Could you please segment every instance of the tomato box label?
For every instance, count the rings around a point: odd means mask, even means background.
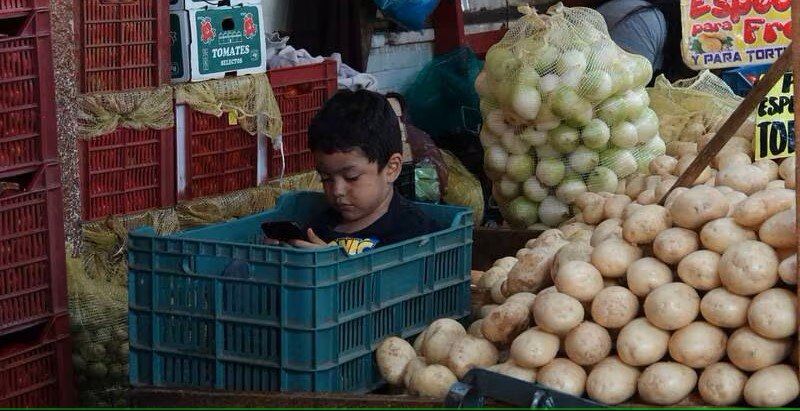
[[[793,76],[792,72],[787,72],[773,87],[760,103],[756,111],[756,134],[754,140],[754,155],[756,160],[784,158],[794,155],[795,151],[794,110],[793,97],[794,93]]]
[[[684,60],[689,67],[696,70],[725,68],[768,63],[774,62],[791,42],[791,0],[681,0],[682,20],[682,48]]]
[[[192,40],[191,51],[192,81],[197,81],[223,77],[230,72],[242,75],[266,71],[266,44],[262,30],[263,15],[261,6],[243,5],[239,6],[211,9],[191,10],[191,26]]]
[[[188,17],[188,13],[184,11],[172,11],[170,14],[170,30],[171,52],[171,78],[173,83],[189,81],[190,77],[189,47]]]

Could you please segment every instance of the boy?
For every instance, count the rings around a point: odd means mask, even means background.
[[[398,118],[386,98],[374,92],[363,90],[354,92],[345,90],[336,94],[321,110],[310,123],[308,134],[309,146],[314,155],[316,168],[321,178],[327,201],[331,208],[313,220],[307,233],[309,241],[296,240],[289,243],[295,247],[312,248],[340,245],[350,254],[357,254],[374,248],[408,240],[437,230],[436,223],[417,207],[394,190],[394,182],[399,176],[402,166],[402,141]]]

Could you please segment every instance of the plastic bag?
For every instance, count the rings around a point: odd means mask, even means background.
[[[424,160],[424,161],[417,163],[414,171],[415,173],[415,184],[416,200],[418,201],[435,203],[441,200],[440,184],[436,167],[429,160]]]
[[[410,117],[415,125],[426,132],[436,141],[443,135],[447,133],[461,134],[465,131],[475,135],[479,129],[481,122],[479,107],[480,100],[473,86],[475,80],[482,68],[482,63],[469,48],[459,48],[443,55],[438,56],[420,71],[415,81],[405,94],[408,102]]]
[[[476,177],[468,171],[460,161],[450,152],[442,150],[442,155],[447,166],[449,177],[444,199],[446,203],[459,205],[473,209],[473,221],[475,225],[480,225],[483,220],[485,207],[483,192],[480,183]]]
[[[435,9],[438,6],[439,0],[374,0],[377,7],[389,18],[395,21],[406,28],[413,30],[422,30],[426,19]]]
[[[487,52],[485,68],[476,79],[475,87],[481,97],[480,107],[484,119],[480,137],[485,150],[484,163],[486,172],[493,182],[493,194],[505,219],[514,227],[524,228],[539,224],[556,227],[574,215],[572,204],[582,192],[615,192],[623,179],[638,172],[648,173],[650,160],[666,151],[665,143],[658,137],[658,117],[649,107],[649,97],[645,89],[652,77],[652,67],[647,58],[625,52],[611,40],[602,16],[594,10],[580,7],[567,8],[559,3],[542,16],[526,5],[519,8],[523,16],[511,27],[502,40]]]
[[[706,69],[695,77],[670,83],[668,79],[662,75],[657,78],[653,88],[649,90],[652,109],[658,114],[660,121],[660,134],[663,140],[668,143],[673,141],[694,142],[707,133],[715,133],[744,99],[736,95],[733,91],[723,80]],[[755,117],[753,114],[734,135],[751,141],[755,133]]]

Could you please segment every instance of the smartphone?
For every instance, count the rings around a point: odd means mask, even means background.
[[[283,242],[287,242],[293,240],[301,240],[308,241],[306,229],[296,222],[290,221],[269,221],[262,223],[261,227],[264,235],[268,238]]]

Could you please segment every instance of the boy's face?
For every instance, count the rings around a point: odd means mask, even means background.
[[[345,222],[352,222],[371,217],[375,214],[393,190],[393,183],[398,178],[402,164],[402,157],[398,154],[393,155],[383,170],[379,170],[377,162],[370,162],[361,149],[357,148],[347,152],[337,152],[329,154],[321,152],[314,152],[317,171],[320,175],[328,202],[339,212]]]

